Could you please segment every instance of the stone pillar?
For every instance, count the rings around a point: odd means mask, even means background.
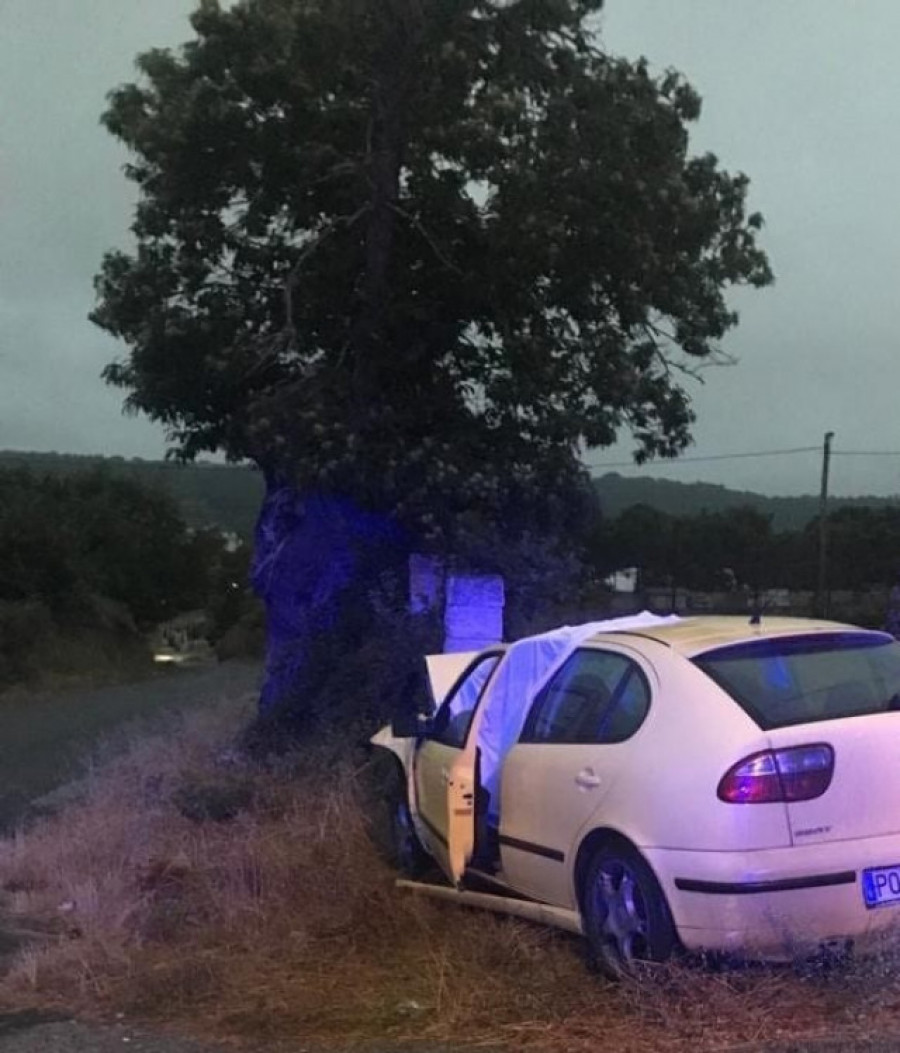
[[[503,577],[496,575],[462,575],[452,574],[447,577],[444,622],[445,636],[444,653],[477,651],[503,640],[503,616],[505,601]]]

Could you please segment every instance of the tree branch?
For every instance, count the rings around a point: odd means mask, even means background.
[[[294,320],[294,297],[302,270],[308,260],[339,230],[351,229],[371,208],[371,203],[367,202],[349,216],[336,218],[305,245],[285,279],[284,286],[285,320],[284,331],[289,334],[291,340],[295,339],[296,331]]]
[[[394,202],[389,205],[395,213],[407,221],[425,240],[440,263],[457,274],[463,274],[462,270],[451,261],[443,252],[432,237],[419,220],[407,212]]]

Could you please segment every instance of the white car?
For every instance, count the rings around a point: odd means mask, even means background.
[[[664,960],[679,948],[783,958],[841,941],[861,945],[900,918],[900,644],[884,633],[833,623],[781,618],[703,617],[666,620],[649,616],[550,633],[472,655],[442,656],[431,663],[439,704],[433,716],[416,728],[402,718],[371,740],[391,755],[399,789],[393,802],[396,854],[411,872],[428,852],[454,886],[443,894],[536,917],[584,934],[600,968],[616,976],[637,960]],[[493,889],[505,898],[472,895],[472,889]]]

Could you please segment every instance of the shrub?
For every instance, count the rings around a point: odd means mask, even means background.
[[[48,608],[39,601],[12,602],[0,600],[0,688],[18,682],[32,680],[39,673],[38,655],[52,644],[57,635],[54,620]]]
[[[23,471],[0,470],[0,601],[44,603],[56,612],[64,612],[85,602],[85,597],[104,596],[126,606],[137,623],[149,625],[175,612],[201,605],[207,588],[205,564],[169,496],[99,470],[63,477],[39,476]]]

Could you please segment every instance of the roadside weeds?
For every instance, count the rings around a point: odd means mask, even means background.
[[[365,766],[324,747],[290,754],[265,766],[249,764],[230,748],[250,712],[248,698],[174,717],[163,732],[136,734],[129,748],[96,766],[62,810],[0,844],[0,905],[11,924],[43,934],[18,951],[0,985],[0,1008],[55,1010],[100,1017],[117,1015],[211,1039],[296,1041],[322,1049],[414,1044],[571,1051],[606,1050],[652,1051],[713,1050],[841,1032],[847,1036],[900,1027],[900,960],[891,947],[875,959],[811,973],[758,967],[716,973],[682,962],[644,969],[640,977],[616,986],[587,973],[578,940],[525,923],[402,894],[374,845]]]

